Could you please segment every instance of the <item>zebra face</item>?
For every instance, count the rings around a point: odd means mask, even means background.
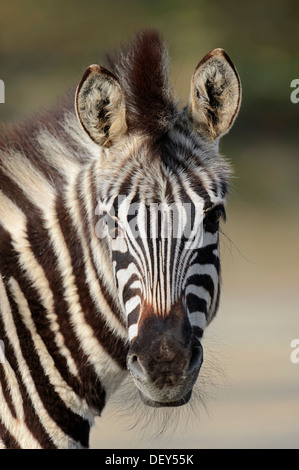
[[[193,195],[188,202],[186,188],[184,199],[170,204],[166,202],[145,203],[132,194],[118,198],[103,211],[102,228],[106,229],[107,238],[110,249],[114,278],[119,300],[125,315],[130,345],[127,361],[127,366],[144,402],[151,406],[178,406],[184,404],[189,400],[203,360],[203,352],[201,340],[206,325],[213,316],[217,309],[219,290],[218,224],[224,209],[221,203],[207,209],[200,195],[188,188],[188,193]]]
[[[144,402],[151,406],[178,406],[188,402],[203,360],[201,340],[205,328],[217,311],[220,290],[219,285],[220,269],[218,239],[219,218],[224,214],[225,195],[230,172],[228,164],[218,154],[218,139],[231,128],[237,115],[240,103],[240,84],[237,72],[223,49],[217,49],[206,55],[198,65],[192,77],[189,104],[180,111],[173,100],[166,76],[166,55],[159,39],[154,35],[139,38],[140,44],[121,55],[120,61],[113,65],[113,73],[95,64],[88,68],[77,89],[76,102],[77,114],[84,129],[94,142],[106,150],[101,164],[100,191],[98,198],[102,203],[105,216],[105,241],[110,258],[115,291],[125,316],[130,346],[127,358],[127,366]]]

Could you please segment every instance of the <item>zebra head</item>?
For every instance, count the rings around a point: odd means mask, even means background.
[[[182,110],[174,103],[168,83],[165,64],[166,52],[159,36],[152,31],[140,35],[120,56],[117,62],[110,61],[110,71],[95,64],[88,68],[77,90],[76,99],[77,115],[84,129],[94,142],[105,148],[101,155],[101,170],[97,213],[100,219],[97,225],[98,235],[107,250],[116,296],[123,312],[128,331],[129,347],[127,366],[144,402],[150,406],[178,406],[188,402],[203,360],[202,336],[205,328],[217,312],[220,290],[219,221],[225,214],[224,206],[230,172],[229,166],[218,152],[218,139],[230,129],[238,113],[240,102],[240,83],[237,72],[226,53],[221,49],[214,50],[205,56],[198,65],[192,77],[189,103]]]

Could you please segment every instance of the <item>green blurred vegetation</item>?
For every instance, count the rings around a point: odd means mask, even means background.
[[[290,83],[295,78],[299,78],[299,38],[298,34],[299,4],[298,0],[253,0],[249,2],[210,0],[89,0],[42,0],[0,0],[0,77],[6,84],[6,103],[0,106],[0,118],[2,122],[24,118],[39,108],[49,106],[71,85],[76,85],[87,65],[103,61],[104,53],[116,49],[122,41],[130,39],[136,31],[148,27],[155,27],[161,30],[169,46],[171,62],[171,78],[176,94],[185,101],[188,97],[190,78],[198,62],[207,52],[216,47],[226,49],[238,70],[243,84],[243,101],[240,115],[232,131],[221,143],[221,150],[232,159],[236,174],[232,199],[238,199],[250,204],[257,203],[285,211],[297,205],[299,198],[298,180],[299,170],[298,140],[299,106],[290,102]]]

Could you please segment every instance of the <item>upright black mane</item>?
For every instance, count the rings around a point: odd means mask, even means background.
[[[118,79],[124,91],[126,100],[126,115],[128,128],[143,132],[149,135],[158,135],[165,132],[174,118],[177,112],[169,85],[168,74],[168,54],[160,33],[155,30],[147,30],[139,33],[136,36],[130,43],[123,46],[118,55],[114,57],[107,55],[108,66],[110,70]]]

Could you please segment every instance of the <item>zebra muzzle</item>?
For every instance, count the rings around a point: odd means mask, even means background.
[[[137,336],[132,342],[127,358],[127,366],[145,404],[156,407],[163,406],[180,406],[188,402],[191,396],[193,386],[198,376],[203,359],[203,351],[200,343],[193,334],[191,327],[184,321],[171,322],[165,319],[157,317],[144,323]]]

